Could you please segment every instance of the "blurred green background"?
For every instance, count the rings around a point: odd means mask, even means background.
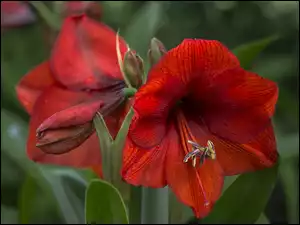
[[[154,36],[161,40],[168,49],[176,46],[185,38],[198,38],[219,40],[231,49],[250,42],[276,35],[281,37],[270,44],[256,59],[251,69],[261,75],[278,83],[279,89],[279,97],[274,122],[281,161],[276,185],[267,206],[258,223],[299,223],[299,101],[298,97],[299,61],[299,2],[293,1],[198,1],[173,1],[152,2],[146,1],[104,1],[98,2],[102,8],[102,21],[121,33],[132,48],[137,50],[140,55],[145,59],[149,41]],[[29,118],[16,99],[15,85],[27,71],[47,58],[50,50],[45,39],[45,24],[39,16],[38,21],[33,24],[6,30],[1,34],[1,223],[84,223],[84,212],[83,207],[86,184],[93,175],[89,172],[51,166],[43,166],[35,164],[26,158],[25,150]],[[171,222],[195,222],[192,217],[179,221],[171,206],[170,218]]]

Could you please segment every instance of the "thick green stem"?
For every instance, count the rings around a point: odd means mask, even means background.
[[[169,200],[168,187],[164,187],[166,188],[156,188],[158,189],[150,188],[143,188],[142,191],[142,210],[141,217],[142,215],[141,223],[144,224],[168,224],[169,210]]]
[[[128,98],[129,98],[133,96],[134,96],[137,91],[135,88],[125,88],[123,89],[124,95]]]
[[[142,187],[130,186],[130,193],[129,212],[129,223],[132,224],[141,224],[141,205],[142,199],[141,201],[142,193]]]

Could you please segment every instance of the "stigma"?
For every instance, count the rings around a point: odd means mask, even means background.
[[[183,160],[184,163],[187,163],[189,159],[191,159],[193,167],[196,167],[197,163],[197,158],[201,159],[200,160],[200,166],[203,164],[206,159],[210,159],[214,160],[216,158],[216,154],[213,142],[209,140],[207,142],[207,146],[202,146],[197,143],[190,140],[187,140],[188,144],[192,145],[192,151],[191,151],[187,154],[186,155]]]

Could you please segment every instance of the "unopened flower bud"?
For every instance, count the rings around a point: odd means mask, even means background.
[[[72,126],[64,128],[52,129],[48,129],[43,131],[37,132],[36,136],[37,140],[36,147],[40,148],[44,152],[50,154],[62,154],[68,152],[82,144],[93,132],[94,130],[93,124],[90,122],[85,124],[77,126]]]
[[[123,63],[124,72],[129,80],[130,84],[135,88],[139,88],[142,84],[142,79],[144,72],[144,67],[142,58],[132,51],[130,50],[126,52]]]
[[[160,41],[156,38],[152,38],[150,44],[150,49],[148,51],[148,57],[151,65],[152,65],[156,64],[159,60],[167,51],[165,47],[161,41]]]

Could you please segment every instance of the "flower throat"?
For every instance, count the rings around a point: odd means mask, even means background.
[[[213,142],[209,140],[207,141],[207,145],[208,146],[204,147],[198,144],[196,139],[192,133],[189,127],[185,117],[182,111],[178,111],[177,116],[178,127],[179,129],[181,141],[182,146],[184,150],[185,156],[183,160],[183,163],[187,163],[191,158],[193,168],[194,167],[195,169],[197,165],[197,158],[200,158],[200,166],[203,165],[206,159],[210,159],[214,160],[216,157],[216,153],[214,147]],[[207,206],[210,204],[208,200],[200,178],[198,174],[198,172],[196,172],[197,178],[199,181],[202,190],[204,195],[205,205]],[[192,147],[191,151],[190,147]]]

